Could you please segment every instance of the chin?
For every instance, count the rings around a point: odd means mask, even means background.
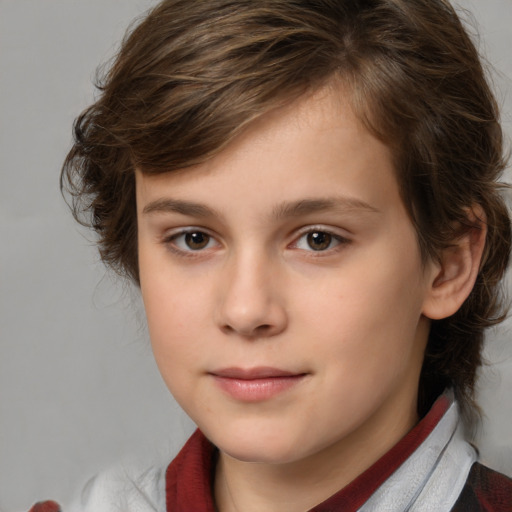
[[[221,451],[232,458],[242,462],[261,464],[275,464],[275,465],[291,463],[301,458],[300,454],[297,453],[296,448],[292,450],[282,446],[277,447],[273,446],[269,446],[263,443],[247,443],[242,445],[230,443],[228,446],[217,446]]]
[[[230,457],[243,462],[271,464],[285,464],[301,458],[301,454],[298,453],[298,446],[303,452],[305,447],[302,439],[298,440],[293,436],[287,435],[285,431],[275,428],[269,429],[253,427],[248,429],[235,428],[219,431],[203,431],[208,438],[224,453]]]

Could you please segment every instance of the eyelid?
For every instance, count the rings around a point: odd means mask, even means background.
[[[341,229],[319,224],[320,225],[309,225],[299,229],[295,234],[293,240],[289,246],[296,247],[300,239],[306,235],[316,232],[325,233],[333,237],[338,243],[334,247],[323,250],[316,251],[313,249],[309,250],[303,249],[305,251],[315,253],[316,256],[320,256],[324,253],[329,253],[344,245],[351,243],[352,241],[348,235],[339,233]],[[345,234],[347,232],[343,230]]]
[[[185,227],[174,228],[165,232],[161,237],[161,243],[170,251],[180,256],[187,257],[201,257],[204,253],[222,245],[217,234],[212,233],[209,229],[199,226],[187,226]],[[289,248],[296,248],[305,252],[311,252],[316,256],[320,256],[334,252],[335,250],[352,242],[349,236],[345,235],[346,230],[324,225],[318,224],[316,225],[308,225],[299,229],[294,233],[292,242],[286,245]],[[310,250],[304,249],[299,249],[297,246],[301,238],[309,234],[315,232],[325,233],[333,237],[337,243],[332,247],[322,250],[315,251],[312,247]],[[195,232],[205,233],[214,243],[214,247],[207,247],[195,250],[178,247],[174,242],[178,237]]]
[[[165,245],[170,251],[178,255],[186,257],[196,257],[200,256],[213,247],[206,247],[202,249],[195,250],[191,249],[185,249],[177,246],[174,241],[181,236],[192,233],[202,233],[206,235],[215,242],[215,246],[217,247],[221,245],[216,235],[212,234],[211,231],[205,228],[197,226],[187,226],[185,227],[175,228],[164,233],[161,239],[161,243]]]

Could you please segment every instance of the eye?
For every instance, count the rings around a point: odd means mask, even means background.
[[[343,243],[348,243],[347,239],[324,230],[314,229],[302,234],[295,244],[295,247],[302,250],[320,252],[335,248]]]
[[[214,238],[205,232],[197,230],[189,230],[191,231],[186,231],[175,234],[166,239],[166,243],[172,244],[177,249],[184,252],[199,251],[219,245]]]

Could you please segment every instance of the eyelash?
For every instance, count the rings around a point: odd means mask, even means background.
[[[162,240],[163,243],[169,250],[178,255],[186,257],[198,257],[205,249],[209,249],[210,242],[216,238],[203,229],[192,227],[170,234]],[[205,236],[208,238],[207,244],[202,248],[195,250],[191,248],[182,248],[178,246],[176,242],[179,238],[183,237],[185,243],[185,237],[188,235],[199,235],[197,234]]]
[[[351,242],[351,240],[334,232],[332,230],[322,226],[309,226],[303,230],[291,245],[293,247],[300,249],[299,244],[301,240],[315,234],[327,235],[329,239],[328,247],[319,250],[315,250],[310,245],[308,249],[301,249],[307,252],[311,252],[316,257],[320,257],[334,252],[340,250]],[[332,242],[336,242],[334,246],[331,246]],[[308,241],[305,242],[309,245]]]
[[[336,251],[349,244],[351,240],[321,226],[309,226],[300,233],[288,247],[295,248],[311,253],[316,257],[322,256]],[[191,227],[172,234],[165,237],[162,242],[172,252],[180,256],[192,258],[201,256],[204,251],[213,248],[209,245],[215,240],[215,245],[221,245],[216,241],[214,236],[210,234],[205,230],[200,228]],[[196,249],[179,247],[176,241],[182,237],[188,236],[186,235],[201,235],[207,239],[205,246]],[[327,235],[327,247],[316,250],[309,245],[310,240],[307,240],[308,237],[316,234]],[[303,238],[306,238],[306,243],[310,248],[301,248],[299,245]],[[183,238],[183,243],[186,244],[185,238]],[[333,242],[336,245],[332,246]]]

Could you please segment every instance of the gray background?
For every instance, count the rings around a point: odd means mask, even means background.
[[[153,363],[137,293],[104,272],[89,234],[75,226],[58,191],[59,167],[70,145],[72,120],[94,98],[91,83],[97,65],[112,55],[130,20],[155,2],[147,0],[0,0],[0,511],[27,510],[34,501],[49,497],[66,503],[89,476],[128,455],[149,460],[170,458],[194,428],[167,393]],[[480,396],[487,418],[479,442],[485,462],[512,475],[512,361],[511,322],[489,334],[486,352],[493,365],[485,370],[480,381]],[[494,77],[509,139],[512,134],[512,0],[463,0],[459,2],[476,16],[481,36],[481,48],[496,68]]]

